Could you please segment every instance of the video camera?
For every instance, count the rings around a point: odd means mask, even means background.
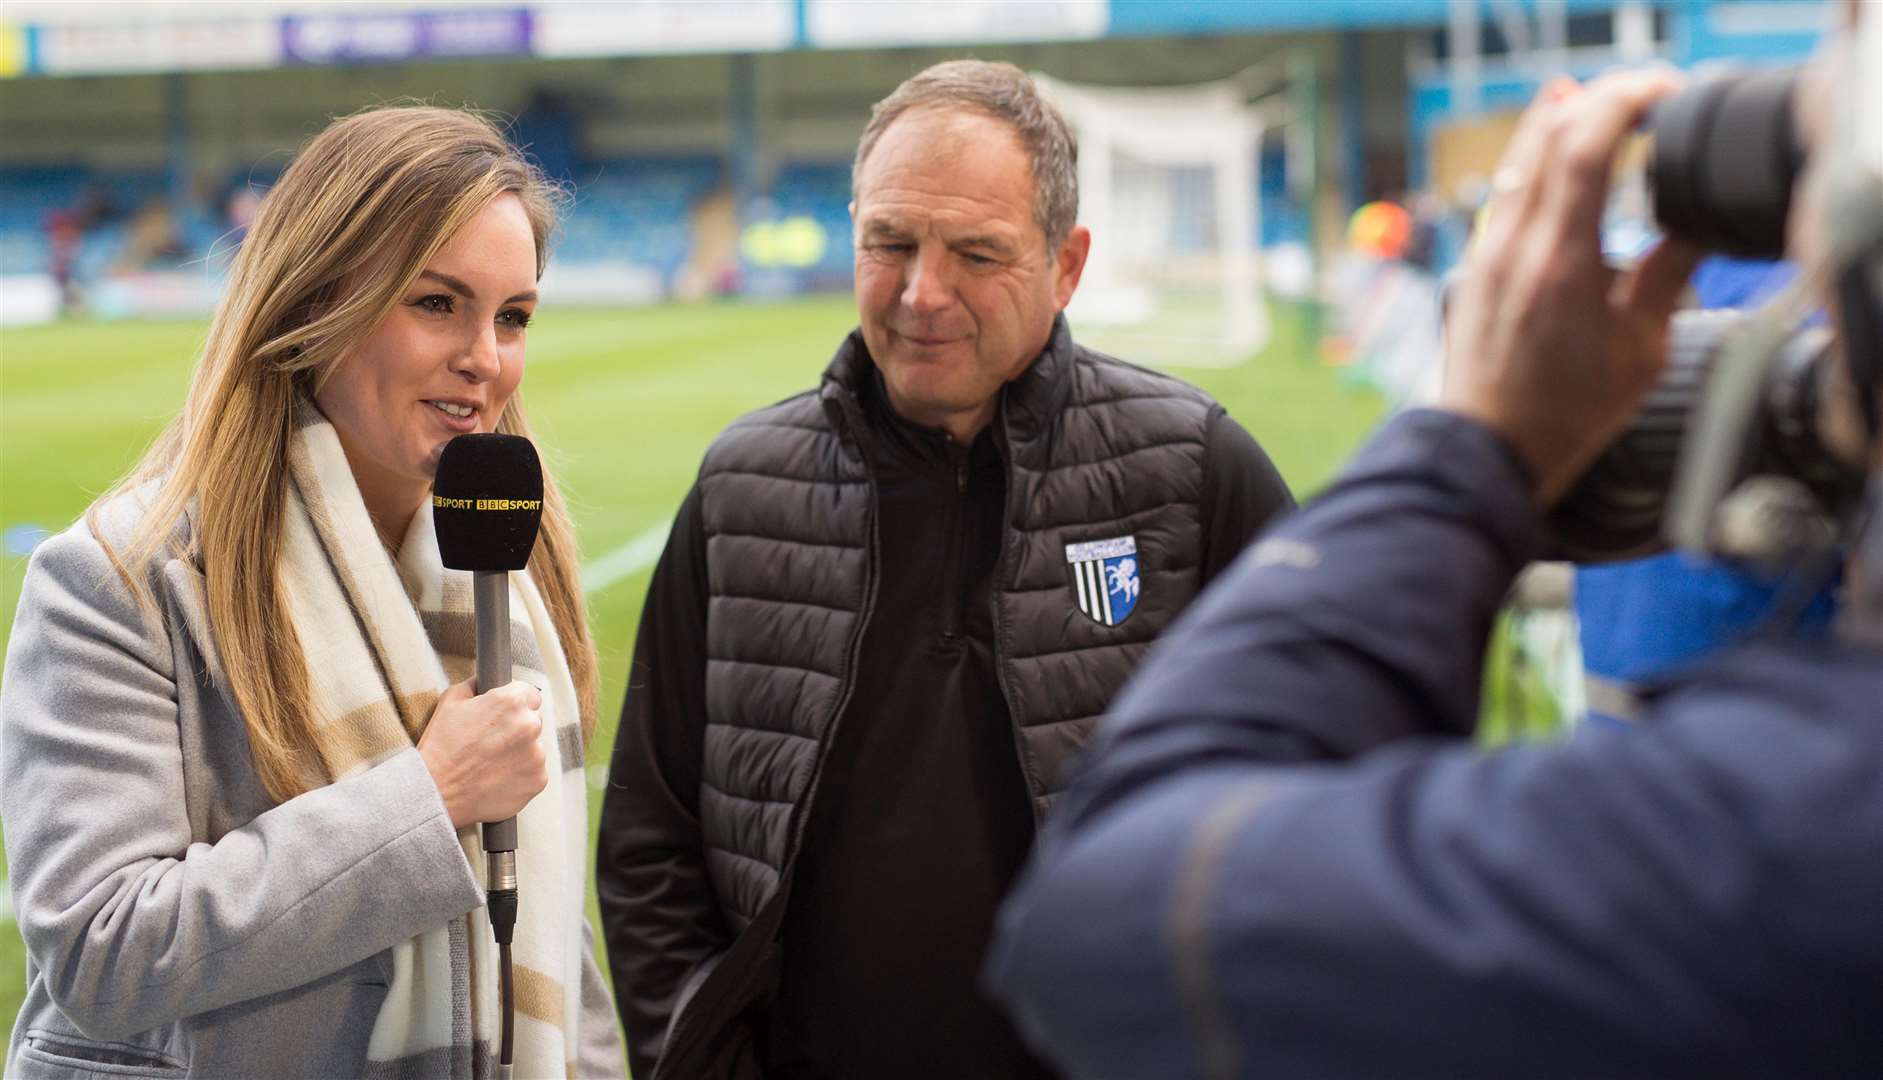
[[[1551,511],[1558,557],[1586,563],[1638,557],[1668,546],[1777,563],[1851,547],[1883,493],[1883,482],[1830,436],[1854,405],[1872,447],[1880,434],[1877,398],[1883,383],[1883,147],[1883,93],[1877,68],[1883,61],[1883,12],[1865,11],[1833,92],[1834,123],[1818,152],[1827,155],[1823,227],[1832,241],[1824,265],[1804,266],[1792,286],[1755,312],[1683,312],[1673,320],[1668,370],[1633,422]],[[1757,259],[1785,255],[1788,218],[1807,154],[1796,125],[1802,68],[1707,78],[1658,105],[1646,125],[1654,146],[1647,176],[1657,222],[1665,233],[1713,251]],[[1829,294],[1837,298],[1836,330],[1798,326]]]

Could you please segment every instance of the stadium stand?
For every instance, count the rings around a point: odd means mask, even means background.
[[[153,171],[102,171],[80,165],[0,167],[0,274],[50,273],[54,256],[47,232],[55,215],[69,215],[83,232],[70,272],[77,281],[91,281],[111,271],[186,264],[210,257],[233,226],[215,199],[195,199],[170,212],[171,242],[157,252],[137,252],[134,245],[137,215],[162,199],[165,178]],[[691,218],[699,203],[726,185],[723,162],[706,156],[647,157],[582,162],[573,171],[572,204],[555,256],[572,264],[628,261],[653,269],[670,289],[689,261],[695,242]],[[848,276],[850,260],[849,163],[809,162],[780,165],[767,201],[777,219],[808,218],[820,228],[826,241],[815,264],[792,269],[821,280]],[[243,183],[264,191],[273,176],[245,170],[222,187],[224,193]]]
[[[848,211],[851,190],[850,161],[829,163],[798,162],[781,166],[776,176],[771,197],[780,218],[806,216],[823,229],[829,242],[822,257],[813,269],[847,274],[851,261],[851,226]]]
[[[695,204],[722,183],[720,161],[701,158],[642,158],[590,163],[579,168],[574,201],[556,257],[573,262],[599,262],[622,258],[624,253],[633,253],[633,261],[654,267],[665,279],[677,273],[687,260],[691,249],[690,216]]]

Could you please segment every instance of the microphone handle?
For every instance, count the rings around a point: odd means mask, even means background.
[[[512,681],[508,572],[501,571],[476,571],[474,575],[474,603],[476,623],[476,680],[478,693],[487,692]],[[483,823],[481,831],[483,851],[488,852],[513,852],[517,845],[517,821],[514,816],[503,821]]]
[[[511,947],[518,910],[518,885],[516,864],[517,820],[514,816],[502,821],[483,823],[481,830],[482,847],[487,856],[487,910],[499,952],[499,1004],[501,1019],[500,1078],[510,1080],[513,1068],[515,999]],[[476,620],[476,678],[479,693],[507,684],[512,678],[508,572],[474,572],[474,605]]]

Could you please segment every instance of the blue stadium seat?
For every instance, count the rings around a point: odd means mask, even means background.
[[[624,261],[655,268],[668,283],[686,263],[692,248],[691,215],[696,204],[721,184],[723,170],[718,158],[655,158],[649,157],[588,162],[580,171],[575,185],[574,200],[557,249],[558,258],[570,262]]]

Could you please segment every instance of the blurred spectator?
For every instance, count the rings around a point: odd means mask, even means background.
[[[85,229],[79,212],[71,208],[61,208],[46,213],[44,226],[49,257],[49,270],[59,293],[61,310],[68,312],[77,311],[80,299],[74,278],[75,264]]]
[[[132,217],[128,225],[125,243],[115,266],[121,270],[138,270],[158,261],[175,259],[183,255],[183,246],[179,237],[175,219],[167,199],[161,195],[153,195],[142,204]]]
[[[1347,246],[1334,272],[1335,332],[1323,346],[1330,363],[1345,366],[1396,403],[1424,400],[1436,392],[1439,329],[1438,279],[1406,258],[1415,237],[1415,217],[1400,203],[1382,200],[1363,205],[1349,220]]]
[[[44,220],[49,256],[49,270],[58,289],[62,311],[69,313],[79,311],[84,301],[82,283],[79,279],[79,260],[86,234],[118,217],[118,208],[109,191],[96,185],[86,185],[70,206],[49,212]]]

